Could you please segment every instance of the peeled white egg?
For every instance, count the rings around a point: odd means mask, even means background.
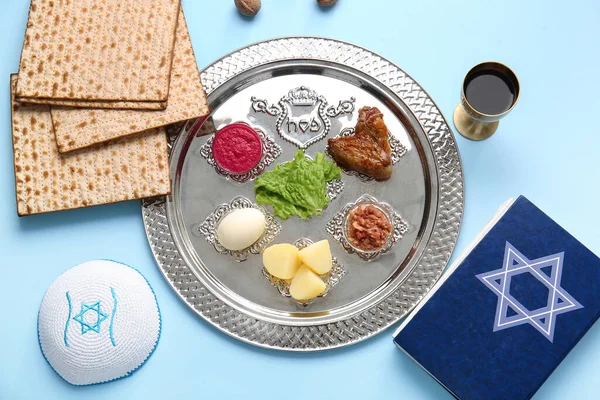
[[[218,240],[222,246],[229,250],[234,251],[242,250],[250,246],[254,243],[261,237],[265,230],[266,222],[263,213],[259,210],[252,208],[246,208],[244,209],[236,209],[224,217],[219,224],[217,231],[217,236]]]

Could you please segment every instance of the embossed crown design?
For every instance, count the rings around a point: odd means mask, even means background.
[[[292,105],[299,106],[314,106],[319,99],[317,94],[315,91],[304,86],[302,86],[289,91],[287,97]]]
[[[275,104],[269,104],[268,100],[251,96],[252,108],[256,113],[265,113],[273,117],[277,117],[276,124],[276,129],[281,138],[303,149],[307,148],[311,145],[327,136],[331,128],[331,119],[344,114],[351,114],[354,110],[355,97],[352,97],[348,100],[341,100],[337,106],[329,105],[327,99],[313,90],[305,86],[301,86],[291,90]]]

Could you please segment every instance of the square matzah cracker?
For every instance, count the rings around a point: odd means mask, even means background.
[[[179,0],[31,0],[29,17],[21,59],[16,95],[18,100],[30,98],[106,101],[162,102],[167,101],[175,33],[180,5]]]
[[[180,13],[176,37],[168,108],[164,111],[149,111],[76,109],[64,107],[52,107],[52,117],[58,148],[61,153],[67,152],[110,140],[115,138],[182,121],[207,115],[208,111],[205,95],[184,16],[183,9]]]
[[[167,141],[164,127],[139,135],[135,135],[67,154],[58,153],[56,146],[49,107],[44,105],[27,105],[16,102],[14,98],[16,75],[11,75],[12,124],[17,207],[17,213],[21,216],[117,202],[154,196],[168,194],[170,190]]]

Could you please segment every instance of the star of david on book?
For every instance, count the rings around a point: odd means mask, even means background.
[[[564,252],[550,255],[531,261],[507,241],[502,268],[477,275],[475,276],[498,297],[497,307],[494,322],[494,332],[524,324],[529,324],[541,333],[551,342],[553,341],[557,315],[583,308],[581,304],[576,300],[561,286]],[[519,275],[529,273],[549,290],[545,306],[530,310],[510,293],[511,279]]]

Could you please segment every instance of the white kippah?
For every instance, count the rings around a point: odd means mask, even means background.
[[[113,261],[97,260],[81,264],[67,271],[54,281],[47,291],[42,301],[38,317],[38,338],[43,355],[55,371],[68,382],[74,385],[86,385],[106,382],[128,376],[142,365],[154,351],[160,337],[161,325],[160,311],[152,288],[142,275],[135,269]]]

